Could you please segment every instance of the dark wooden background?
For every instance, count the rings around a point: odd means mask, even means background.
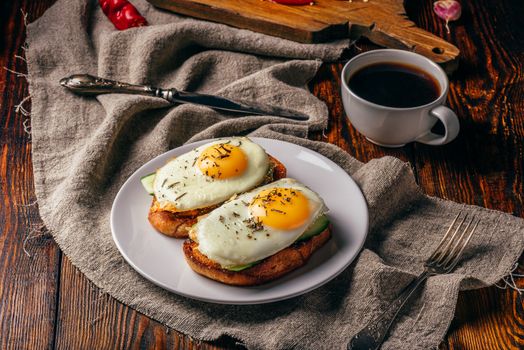
[[[28,85],[23,77],[5,69],[25,73],[26,65],[22,58],[25,35],[23,9],[29,21],[37,19],[55,0],[12,0],[2,2],[0,12],[0,190],[0,348],[21,349],[61,348],[66,349],[149,348],[213,349],[234,346],[234,341],[222,340],[215,345],[197,342],[142,315],[103,294],[72,266],[42,226],[35,200],[31,160],[31,136],[23,130],[29,118],[15,108],[28,93]],[[421,27],[447,39],[459,47],[462,53],[460,68],[452,77],[448,103],[459,115],[462,129],[458,139],[443,148],[412,144],[397,150],[384,149],[368,143],[346,121],[339,94],[340,74],[344,62],[324,65],[310,86],[311,90],[330,107],[330,123],[326,138],[364,162],[385,155],[393,155],[411,163],[418,182],[427,194],[463,203],[474,204],[524,217],[524,70],[524,0],[486,0],[462,1],[464,8],[462,19],[451,25],[452,33],[447,35],[442,23],[432,12],[432,0],[409,0],[406,5],[409,17]],[[441,345],[441,349],[511,349],[524,348],[524,299],[514,290],[491,287],[479,290],[461,293],[454,320],[447,336]],[[350,52],[348,56],[373,47],[364,42]],[[517,279],[517,285],[524,288],[524,279]],[[22,105],[30,111],[30,101]],[[321,135],[312,135],[318,139],[326,139]]]

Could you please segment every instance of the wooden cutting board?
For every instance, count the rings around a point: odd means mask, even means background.
[[[354,0],[350,1],[330,0],[314,0],[314,4],[309,6],[287,6],[264,0],[148,0],[152,5],[181,14],[226,24],[304,43],[318,43],[337,39],[367,37],[373,42],[382,46],[410,50],[419,53],[449,67],[454,67],[460,50],[441,38],[415,26],[406,16],[402,0]]]

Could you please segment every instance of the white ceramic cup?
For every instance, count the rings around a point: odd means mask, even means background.
[[[370,141],[381,146],[390,147],[399,147],[413,141],[431,145],[442,145],[448,143],[457,137],[460,128],[458,118],[452,110],[444,106],[449,88],[449,84],[446,73],[436,63],[425,57],[415,53],[401,50],[389,49],[381,49],[363,53],[350,60],[345,66],[342,72],[342,98],[344,107],[349,120],[354,127]],[[439,84],[440,96],[433,101],[424,105],[407,108],[397,108],[375,104],[356,95],[348,86],[348,82],[353,74],[366,66],[382,62],[410,64],[432,75]],[[443,136],[431,132],[431,128],[436,124],[437,120],[441,120],[445,128],[445,132]],[[409,95],[411,91],[404,91]]]

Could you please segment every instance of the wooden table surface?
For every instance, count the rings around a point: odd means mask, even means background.
[[[35,201],[31,159],[31,137],[27,131],[30,117],[16,107],[28,93],[28,84],[24,78],[11,71],[26,73],[23,46],[25,35],[23,9],[29,21],[37,19],[55,0],[12,0],[2,2],[0,14],[0,68],[0,85],[0,190],[0,348],[21,349],[63,348],[68,349],[149,348],[211,349],[235,346],[232,340],[222,340],[214,344],[201,343],[170,329],[103,294],[80,273],[61,252],[42,224]],[[462,1],[464,7],[461,20],[451,25],[452,33],[447,35],[443,24],[432,12],[432,0],[407,2],[408,15],[421,27],[445,38],[461,49],[461,67],[450,77],[451,87],[447,104],[458,113],[462,129],[458,139],[443,148],[412,144],[399,149],[384,149],[366,142],[346,120],[339,95],[340,73],[344,62],[324,65],[310,86],[311,90],[329,106],[330,120],[326,138],[364,162],[387,154],[411,162],[418,182],[427,194],[456,201],[504,211],[524,218],[524,24],[524,2],[520,0],[490,0]],[[447,336],[441,345],[441,349],[511,349],[524,348],[524,300],[515,290],[491,287],[461,293],[455,316]],[[361,42],[348,56],[373,47]],[[524,279],[516,279],[517,285],[524,288]],[[30,101],[25,101],[23,107],[30,112]],[[312,135],[317,139],[325,139],[323,135]]]

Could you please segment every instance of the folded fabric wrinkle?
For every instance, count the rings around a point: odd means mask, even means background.
[[[484,248],[485,254],[470,257],[453,274],[429,278],[424,291],[401,316],[382,349],[425,349],[437,347],[452,321],[461,283],[466,277],[480,285],[489,285],[498,281],[512,269],[524,248],[524,220],[502,213],[425,196],[417,186],[409,165],[389,156],[363,164],[334,145],[306,140],[309,131],[320,131],[327,127],[328,113],[326,106],[306,89],[307,83],[316,73],[322,61],[335,61],[349,44],[348,40],[326,44],[305,45],[214,23],[184,18],[155,9],[144,0],[132,2],[147,18],[150,26],[116,31],[97,6],[89,6],[90,0],[58,0],[43,16],[28,26],[28,47],[26,51],[32,104],[31,119],[34,180],[41,217],[57,243],[73,264],[104,292],[138,311],[196,339],[214,340],[224,336],[233,337],[250,348],[269,349],[341,347],[388,302],[370,292],[370,286],[392,285],[418,273],[416,261],[423,262],[459,208],[482,219],[470,248]],[[335,161],[358,182],[367,200],[371,217],[369,236],[365,247],[351,267],[325,286],[299,297],[269,305],[217,305],[199,302],[169,293],[144,279],[124,262],[111,238],[109,215],[117,191],[133,172],[152,158],[184,143],[217,137],[246,134],[289,141],[314,150]],[[288,121],[272,116],[256,116],[233,118],[209,109],[191,105],[169,106],[163,101],[152,97],[111,94],[88,99],[74,95],[58,85],[60,78],[79,71],[133,83],[153,82],[157,85],[185,89],[191,83],[191,91],[258,100],[265,103],[276,103],[311,116],[307,121]],[[497,225],[497,235],[492,235],[491,228]],[[413,328],[414,318],[419,326]]]

